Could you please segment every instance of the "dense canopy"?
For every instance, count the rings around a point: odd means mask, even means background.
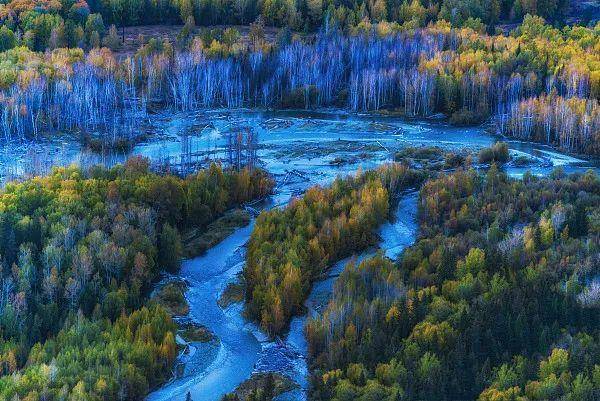
[[[170,378],[170,367],[177,353],[174,334],[175,326],[168,314],[159,306],[144,307],[149,290],[161,272],[178,270],[181,254],[180,230],[188,228],[203,229],[228,209],[249,200],[266,196],[272,189],[272,180],[262,170],[223,171],[217,164],[183,179],[176,176],[152,174],[145,159],[135,158],[111,169],[96,168],[86,171],[73,167],[55,169],[49,176],[8,184],[0,194],[0,370],[0,399],[11,399],[16,394],[21,397],[36,397],[43,391],[48,400],[58,400],[65,395],[115,398],[115,394],[123,394],[128,399],[143,399],[149,388]]]
[[[600,390],[598,375],[600,368],[597,275],[596,263],[600,246],[599,230],[600,181],[594,173],[568,177],[558,175],[546,178],[524,177],[522,181],[510,179],[493,167],[484,175],[469,171],[461,171],[426,182],[421,191],[419,206],[420,237],[396,264],[379,256],[361,263],[348,265],[336,283],[333,299],[323,314],[308,324],[307,331],[313,368],[313,400],[377,399],[436,400],[476,399],[484,401],[568,399],[573,400],[594,400]]]

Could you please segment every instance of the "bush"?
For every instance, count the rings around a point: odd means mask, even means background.
[[[281,101],[281,108],[288,108],[303,109],[315,104],[318,96],[318,89],[313,85],[306,87],[299,87],[290,91],[290,93],[283,97]]]
[[[456,126],[470,126],[482,123],[486,118],[486,114],[472,111],[464,108],[452,114],[449,120],[450,124]]]
[[[182,253],[182,248],[181,239],[178,231],[169,224],[165,224],[163,227],[159,243],[159,263],[161,267],[169,271],[174,272],[178,270]]]
[[[14,32],[5,26],[0,27],[0,52],[2,52],[11,49],[16,46],[17,42]]]
[[[503,164],[509,161],[510,158],[507,144],[503,142],[498,142],[488,148],[485,148],[480,151],[478,159],[480,164],[489,164],[494,163]]]
[[[117,50],[121,45],[121,41],[117,32],[115,25],[111,25],[109,29],[108,35],[103,38],[102,42],[104,46],[109,48],[112,50]]]

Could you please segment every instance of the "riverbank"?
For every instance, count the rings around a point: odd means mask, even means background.
[[[409,121],[401,118],[328,109],[316,111],[278,111],[239,109],[213,109],[193,112],[165,113],[154,115],[147,129],[152,132],[148,140],[135,145],[128,153],[110,153],[96,154],[83,147],[73,136],[65,135],[56,140],[46,139],[31,143],[9,143],[0,148],[0,170],[3,181],[47,173],[53,166],[77,164],[85,168],[98,164],[109,166],[119,163],[134,155],[149,157],[156,169],[166,166],[174,168],[187,160],[197,166],[227,160],[227,133],[249,128],[255,132],[258,140],[257,155],[263,167],[274,167],[273,174],[285,174],[285,167],[279,162],[287,162],[290,170],[302,171],[305,167],[296,165],[303,159],[311,168],[319,164],[326,168],[338,168],[343,171],[352,166],[375,166],[390,153],[408,146],[439,146],[446,150],[477,149],[488,146],[499,138],[479,127],[458,128],[436,121]],[[548,173],[556,165],[563,166],[569,172],[577,170],[581,171],[597,165],[595,161],[571,157],[566,160],[564,153],[554,151],[549,146],[519,141],[507,140],[511,151],[516,151],[539,158],[542,162],[530,167],[534,174]]]
[[[437,147],[436,155],[455,153],[477,157],[480,150],[493,144],[497,139],[481,129],[459,129],[435,122],[407,123],[404,119],[327,112],[270,112],[214,110],[204,114],[184,113],[168,117],[164,125],[169,140],[140,147],[136,151],[155,158],[168,152],[175,155],[180,145],[175,133],[196,126],[209,126],[193,137],[192,146],[198,151],[223,155],[224,133],[248,125],[258,132],[259,145],[258,154],[261,164],[276,180],[276,188],[273,195],[262,204],[253,206],[258,210],[286,205],[292,197],[301,195],[310,185],[328,185],[338,175],[354,174],[358,169],[367,170],[393,160],[396,154],[409,148],[416,163],[415,152],[429,152],[428,147]],[[288,333],[279,341],[271,342],[258,328],[243,318],[242,290],[238,278],[245,259],[245,244],[254,226],[252,219],[249,225],[238,229],[199,257],[184,261],[180,276],[190,283],[184,296],[190,305],[189,319],[205,327],[219,339],[218,346],[208,346],[202,359],[190,362],[197,367],[194,374],[174,380],[149,396],[149,400],[184,400],[188,390],[194,399],[217,401],[256,372],[277,372],[293,379],[300,385],[290,396],[301,396],[308,385],[303,332],[304,316],[293,320]],[[508,163],[503,167],[512,175],[519,176],[529,170],[536,174],[550,174],[555,165],[562,165],[567,172],[584,171],[588,168],[559,153],[548,154],[548,147],[508,142],[508,150],[512,158],[522,154],[536,162],[526,167],[518,167]],[[396,257],[413,238],[413,234],[400,217],[399,222],[383,226],[380,237],[389,244],[390,257]],[[314,301],[325,302],[336,275],[314,286]],[[416,204],[409,203],[396,215],[416,219]],[[335,166],[330,163],[338,157],[349,161]],[[431,160],[445,169],[446,160],[442,160]],[[319,309],[314,303],[308,310],[310,314]],[[366,150],[369,154],[368,158],[357,157]]]
[[[225,213],[214,221],[209,224],[206,228],[200,229],[195,228],[185,231],[182,235],[183,252],[182,256],[185,258],[192,258],[203,254],[210,248],[214,246],[233,233],[236,229],[250,224],[251,216],[247,211],[237,208]]]

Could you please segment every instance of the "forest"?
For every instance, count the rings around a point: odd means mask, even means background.
[[[578,26],[552,27],[541,18],[529,16],[509,35],[485,33],[484,25],[458,28],[443,20],[421,28],[408,29],[396,23],[372,23],[364,19],[344,32],[335,18],[310,39],[302,39],[283,28],[274,42],[266,41],[264,22],[253,23],[247,39],[232,28],[195,35],[189,30],[174,43],[152,39],[134,55],[118,58],[106,47],[89,50],[60,48],[43,54],[20,46],[1,53],[0,84],[3,95],[0,105],[0,126],[4,140],[31,139],[47,132],[101,132],[104,137],[127,140],[136,136],[139,127],[155,107],[184,111],[213,107],[264,107],[313,109],[332,106],[355,111],[385,111],[409,117],[424,117],[442,113],[455,125],[472,125],[489,122],[492,130],[503,135],[550,144],[574,153],[597,155],[599,151],[600,115],[600,30]]]
[[[600,401],[600,168],[600,5],[588,0],[0,0],[0,401],[215,401],[219,400],[267,401],[284,391],[312,401]],[[49,174],[27,167],[29,161],[54,165]],[[339,271],[327,270],[351,255],[359,256]],[[383,243],[393,243],[398,260],[390,260]],[[319,308],[312,308],[314,290],[319,290]],[[180,149],[181,165],[169,163]]]
[[[297,31],[311,32],[319,28],[325,18],[335,16],[344,27],[356,25],[366,18],[374,22],[389,21],[413,28],[426,26],[430,22],[445,20],[457,26],[469,25],[476,21],[480,21],[487,25],[490,32],[494,33],[495,26],[501,22],[520,22],[526,14],[538,15],[551,21],[560,22],[569,10],[568,0],[540,0],[536,1],[520,0],[374,0],[353,2],[312,0],[293,1],[287,0],[229,0],[225,1],[205,0],[156,1],[136,0],[7,0],[0,5],[0,18],[2,25],[0,32],[0,50],[6,50],[20,44],[39,51],[48,48],[71,47],[90,48],[102,45],[115,48],[119,46],[119,34],[117,28],[128,26],[157,24],[182,25],[191,20],[200,26],[221,25],[246,25],[260,18],[269,25],[290,28]]]
[[[0,370],[0,399],[55,400],[143,399],[150,389],[171,377],[171,367],[178,352],[175,342],[175,325],[162,306],[147,303],[149,291],[162,272],[177,272],[181,256],[181,231],[190,228],[202,229],[230,208],[269,194],[273,185],[272,179],[261,170],[224,170],[216,164],[183,178],[152,173],[147,159],[131,158],[124,164],[108,169],[97,167],[84,171],[77,167],[57,168],[48,176],[8,184],[0,194]]]
[[[558,171],[550,177],[540,178],[528,174],[521,180],[510,179],[493,165],[485,174],[466,169],[444,174],[423,184],[419,200],[419,238],[395,263],[380,255],[359,264],[350,263],[336,282],[333,297],[325,312],[308,323],[306,330],[309,343],[313,388],[310,399],[321,400],[430,400],[476,399],[480,401],[539,400],[558,399],[589,401],[597,399],[600,391],[600,355],[597,345],[600,334],[596,309],[598,303],[597,262],[600,246],[600,180],[594,172],[566,176]]]
[[[314,187],[283,209],[277,209],[261,214],[257,220],[249,242],[244,276],[246,285],[247,314],[260,322],[262,328],[272,335],[279,334],[286,328],[291,317],[303,312],[303,303],[313,283],[331,263],[374,244],[375,236],[374,230],[388,218],[390,209],[400,191],[417,185],[424,179],[424,175],[401,164],[387,164],[373,171],[358,173],[356,177],[339,178],[328,188]]]

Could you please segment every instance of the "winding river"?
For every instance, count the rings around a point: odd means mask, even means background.
[[[193,113],[155,115],[148,127],[152,140],[136,145],[129,154],[148,156],[154,160],[169,160],[177,162],[185,145],[199,161],[215,160],[224,157],[225,133],[250,126],[258,135],[258,155],[263,168],[273,174],[277,182],[275,194],[258,208],[281,207],[313,185],[326,185],[337,176],[353,173],[359,168],[368,169],[390,160],[394,152],[407,146],[435,145],[450,150],[465,148],[475,150],[490,145],[497,139],[480,128],[454,128],[437,121],[413,122],[394,117],[350,114],[338,111],[310,112],[291,111],[210,110]],[[217,341],[190,344],[182,375],[148,395],[148,401],[171,400],[185,400],[188,390],[195,401],[216,401],[233,390],[255,372],[275,371],[286,375],[298,384],[298,388],[277,397],[281,400],[305,400],[308,386],[307,347],[303,332],[306,316],[294,318],[287,337],[272,342],[252,323],[242,317],[243,304],[238,303],[223,309],[216,303],[224,289],[242,271],[245,257],[245,246],[253,227],[253,221],[247,226],[239,229],[202,256],[184,261],[180,275],[188,284],[186,297],[190,305],[189,319],[206,327],[216,336]],[[42,170],[47,166],[72,163],[87,164],[100,162],[109,165],[121,161],[129,155],[98,155],[82,149],[73,138],[65,137],[31,144],[12,144],[4,146],[0,156],[0,169],[5,176]],[[542,145],[509,141],[510,152],[515,156],[524,156],[531,161],[527,167],[507,166],[509,174],[520,177],[526,170],[539,175],[548,174],[555,166],[561,166],[566,172],[583,171],[595,167],[593,163],[563,154]],[[394,260],[417,236],[416,208],[417,193],[409,192],[400,199],[394,218],[379,229],[380,240],[379,248]],[[323,279],[315,285],[306,303],[309,314],[317,313],[326,304],[336,278],[349,259],[332,265]],[[362,259],[373,254],[377,249],[370,249],[353,258]]]
[[[337,176],[355,172],[357,168],[368,169],[388,161],[393,151],[408,146],[436,145],[449,150],[467,147],[474,150],[492,144],[497,139],[478,128],[453,128],[437,122],[408,122],[399,118],[352,115],[340,113],[213,111],[191,120],[171,120],[165,131],[176,132],[191,126],[207,127],[194,140],[193,148],[211,155],[222,153],[223,140],[220,134],[238,126],[252,126],[259,134],[259,155],[266,169],[276,177],[278,183],[275,195],[263,207],[280,207],[312,185],[326,185]],[[256,372],[275,371],[290,377],[298,384],[298,388],[277,398],[281,400],[305,400],[308,388],[307,347],[303,329],[307,316],[296,317],[292,322],[287,337],[271,342],[255,325],[244,320],[240,303],[222,310],[217,304],[217,300],[224,289],[243,268],[245,250],[244,246],[252,230],[253,223],[246,227],[239,229],[224,241],[202,256],[185,262],[180,275],[190,283],[186,296],[191,307],[190,316],[192,320],[209,328],[219,339],[215,352],[204,352],[192,362],[202,367],[191,374],[175,380],[149,395],[148,401],[185,399],[188,390],[194,400],[218,400]],[[393,260],[415,240],[417,233],[416,210],[417,193],[406,193],[400,200],[393,220],[379,228],[379,247]],[[566,172],[587,170],[593,164],[557,152],[546,146],[509,141],[510,153],[528,157],[533,163],[526,168],[509,167],[509,174],[520,177],[527,169],[538,175],[548,174],[555,166],[561,166]],[[334,264],[322,281],[316,283],[306,303],[309,314],[317,312],[326,305],[336,278],[350,258]],[[164,157],[163,152],[177,152],[178,143],[166,138],[161,142],[141,146],[133,152],[154,157]],[[353,257],[360,260],[374,254],[374,248]]]

